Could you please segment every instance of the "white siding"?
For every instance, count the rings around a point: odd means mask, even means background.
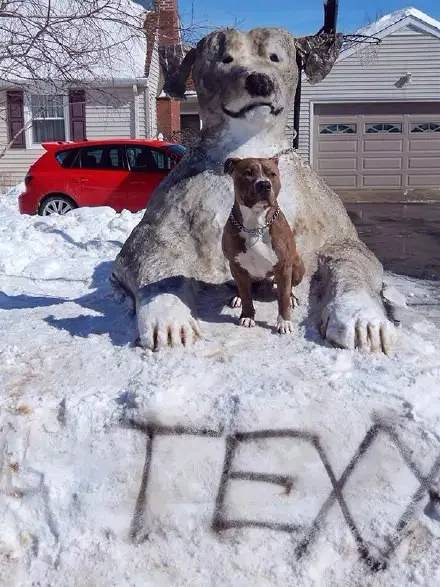
[[[115,138],[129,138],[134,137],[134,96],[132,87],[120,89],[118,88],[88,91],[86,97],[86,126],[88,139]]]
[[[440,111],[440,39],[429,34],[416,31],[410,28],[406,28],[386,37],[377,48],[377,55],[373,63],[365,64],[365,48],[343,60],[338,61],[327,78],[319,84],[312,86],[305,80],[303,84],[299,151],[306,160],[310,160],[311,147],[310,140],[310,115],[311,103],[317,102],[418,101],[439,101],[439,113]],[[397,88],[395,83],[408,72],[412,73],[412,82],[403,88]]]
[[[157,107],[156,98],[159,96],[161,87],[161,75],[157,37],[156,35],[150,66],[148,79],[147,102],[150,115],[149,120],[147,120],[147,138],[155,138],[157,135]]]

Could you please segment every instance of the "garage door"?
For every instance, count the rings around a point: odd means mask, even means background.
[[[347,104],[327,104],[315,105],[314,128],[314,150],[313,166],[325,179],[329,185],[339,190],[366,189],[401,189],[440,188],[440,103],[408,103]]]

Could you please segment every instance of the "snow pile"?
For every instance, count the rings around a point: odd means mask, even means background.
[[[333,349],[321,342],[303,307],[296,312],[297,334],[282,338],[273,333],[276,304],[257,302],[258,328],[248,331],[237,327],[235,312],[223,307],[229,292],[221,288],[205,291],[200,302],[205,340],[189,351],[152,354],[132,345],[137,335],[130,307],[115,300],[108,282],[112,259],[140,216],[103,209],[79,209],[64,217],[21,217],[9,200],[0,200],[0,377],[2,393],[0,415],[0,581],[1,585],[126,586],[243,586],[438,585],[440,578],[439,456],[440,452],[440,339],[437,328],[420,314],[402,334],[397,354],[391,358]],[[426,311],[440,300],[436,284],[389,276],[390,283],[403,289],[411,303]]]

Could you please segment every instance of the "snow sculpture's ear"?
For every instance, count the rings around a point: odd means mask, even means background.
[[[230,175],[233,173],[235,166],[240,160],[239,158],[229,158],[225,161],[224,168],[224,173]]]
[[[339,34],[319,33],[320,34],[295,39],[295,44],[304,70],[308,80],[311,84],[315,84],[323,80],[330,72],[337,59],[343,44],[343,35]]]
[[[193,67],[196,55],[196,49],[192,48],[185,56],[183,60],[178,67],[173,70],[169,71],[165,81],[164,90],[167,95],[173,98],[184,99],[185,95],[187,82]]]

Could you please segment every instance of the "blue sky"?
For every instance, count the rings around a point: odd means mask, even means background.
[[[182,18],[185,25],[189,24],[194,12],[194,22],[199,25],[220,26],[237,26],[244,29],[265,25],[270,26],[281,26],[288,29],[294,33],[301,34],[314,32],[321,27],[323,16],[322,0],[179,0],[179,5]],[[411,5],[435,18],[440,19],[440,0],[418,0],[413,4],[402,0],[340,0],[339,30],[346,32],[351,32],[384,14],[407,7]]]

